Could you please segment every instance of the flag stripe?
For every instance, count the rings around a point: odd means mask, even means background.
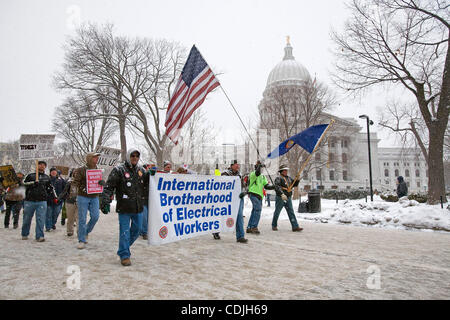
[[[194,45],[190,51],[189,55],[169,103],[166,115],[165,125],[166,129],[166,134],[176,145],[181,134],[181,130],[183,126],[190,118],[197,108],[199,108],[206,98],[207,94],[221,84],[219,82],[200,53]]]
[[[194,98],[193,96],[186,105],[188,107],[183,108],[183,112],[180,117],[178,117],[168,125],[168,131],[175,127],[181,128],[184,124],[189,118],[192,114],[195,109],[202,104],[208,93],[220,84],[216,80],[216,78],[210,77],[207,82],[201,87],[197,91]],[[214,86],[213,89],[209,87]]]
[[[165,122],[166,127],[170,125],[173,119],[177,117],[179,113],[182,109],[185,106],[186,102],[184,99],[186,95],[184,95],[182,99],[184,100],[178,100],[174,106],[172,106],[172,110],[170,115],[170,119],[166,120],[166,124]],[[191,96],[193,91],[197,88],[198,82],[198,81],[202,81],[203,78],[208,75],[208,70],[211,74],[209,68],[205,68],[193,81],[193,85],[194,86],[188,87],[184,84],[187,87],[189,91],[189,96]]]

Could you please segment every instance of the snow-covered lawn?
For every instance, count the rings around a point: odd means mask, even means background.
[[[78,250],[76,237],[68,238],[59,221],[56,230],[45,235],[46,241],[42,243],[34,242],[34,221],[29,240],[21,240],[20,229],[0,229],[0,299],[244,299],[450,299],[450,233],[441,231],[426,232],[392,229],[393,227],[406,228],[405,224],[448,227],[448,220],[442,215],[449,214],[448,209],[430,208],[421,205],[403,208],[400,204],[389,204],[381,210],[382,203],[378,201],[369,207],[362,201],[340,202],[334,211],[336,202],[323,200],[321,214],[301,214],[302,217],[328,219],[328,224],[300,219],[303,232],[292,232],[285,211],[281,212],[278,231],[272,231],[271,222],[274,204],[268,209],[265,204],[259,227],[261,235],[245,234],[250,241],[246,244],[236,243],[235,233],[223,233],[220,240],[214,240],[210,234],[161,246],[148,246],[145,240],[138,239],[131,249],[132,267],[122,267],[116,254],[118,243],[118,220],[116,212],[101,216],[84,250]],[[80,275],[80,288],[76,290],[72,272],[78,270]],[[360,221],[371,221],[373,215],[381,222],[369,227]],[[250,216],[251,206],[247,203],[244,213],[246,226]],[[345,218],[352,224],[339,224],[340,217]],[[393,220],[386,221],[388,214]]]
[[[368,199],[367,203],[365,199],[357,200],[339,200],[336,205],[336,200],[321,200],[321,213],[297,213],[299,201],[293,201],[293,205],[296,216],[302,220],[307,220],[324,223],[350,224],[356,226],[367,226],[387,228],[406,229],[418,229],[432,231],[439,231],[450,232],[450,211],[445,203],[443,210],[440,204],[431,206],[426,204],[421,204],[416,201],[403,198],[398,202],[386,202],[375,194],[373,203]],[[271,201],[271,209],[264,202],[262,217],[264,219],[272,219],[275,201]],[[289,220],[283,208],[280,219]],[[251,210],[251,203],[247,202],[246,204]],[[305,196],[302,201],[306,200]]]

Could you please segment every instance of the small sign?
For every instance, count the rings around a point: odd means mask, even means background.
[[[120,160],[121,150],[119,149],[111,148],[98,145],[95,150],[96,153],[100,153],[99,159],[97,165],[97,167],[102,168],[113,168],[118,164]]]
[[[102,178],[102,170],[100,169],[88,169],[90,170],[86,170],[86,178],[87,194],[98,194],[103,192],[103,186],[99,185],[98,182],[103,179]]]
[[[61,175],[63,175],[67,176],[69,173],[69,167],[65,166],[55,166],[56,169],[60,171],[61,171]]]
[[[2,183],[3,187],[7,188],[16,184],[20,181],[19,180],[12,165],[2,165],[4,166],[0,166],[0,176],[4,179]]]
[[[30,160],[49,159],[54,158],[54,153],[53,146],[55,138],[55,135],[39,135],[23,134],[20,136],[19,149],[19,160]]]

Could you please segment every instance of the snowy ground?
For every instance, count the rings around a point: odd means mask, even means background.
[[[273,209],[265,206],[260,224],[261,235],[246,235],[249,240],[248,244],[237,244],[233,233],[222,234],[222,240],[216,241],[209,235],[156,247],[150,247],[140,238],[132,247],[132,267],[122,267],[116,254],[118,242],[118,219],[115,213],[103,214],[90,237],[86,250],[76,250],[76,239],[66,237],[64,228],[58,223],[57,230],[46,234],[46,242],[38,243],[33,240],[22,241],[19,230],[0,228],[0,238],[3,244],[0,254],[0,299],[450,299],[450,233],[442,231],[397,230],[408,224],[407,210],[418,210],[410,219],[417,219],[420,214],[426,217],[440,217],[440,221],[428,218],[426,224],[439,221],[441,227],[448,226],[449,211],[440,209],[443,215],[419,206],[400,209],[398,204],[390,204],[388,209],[353,209],[366,202],[352,201],[346,204],[341,200],[335,211],[335,201],[322,200],[322,214],[301,214],[305,217],[327,219],[329,223],[318,223],[300,219],[300,225],[305,229],[300,233],[292,233],[285,211],[280,214],[279,231],[272,231],[270,226]],[[68,289],[68,266],[78,266],[81,274],[80,290]],[[369,227],[359,219],[379,212],[383,215],[379,223]],[[351,224],[338,224],[340,215],[347,217]],[[249,219],[251,207],[247,204],[245,210],[245,225]],[[34,239],[34,223],[29,238]],[[391,225],[395,217],[400,220],[396,224]],[[386,221],[388,213],[392,220]]]

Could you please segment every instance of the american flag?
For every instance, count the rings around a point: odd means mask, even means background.
[[[221,85],[198,50],[194,45],[191,50],[174,92],[170,100],[166,116],[165,126],[166,128],[166,135],[177,145],[180,133],[183,126],[191,116],[196,109],[201,105],[210,91]]]

